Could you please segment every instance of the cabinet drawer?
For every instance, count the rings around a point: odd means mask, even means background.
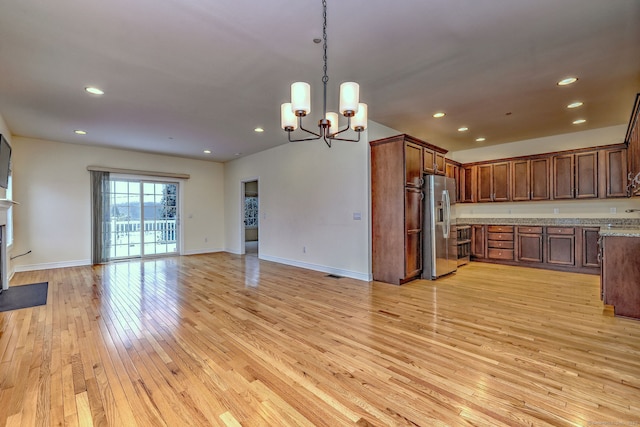
[[[514,252],[513,250],[505,249],[490,249],[492,248],[488,249],[488,254],[489,258],[507,260],[513,260],[514,258]]]
[[[489,240],[488,243],[488,247],[490,248],[494,248],[513,249],[514,247],[514,241],[507,241]]]
[[[513,233],[515,227],[511,226],[505,226],[489,225],[487,228],[489,233],[493,232],[504,233]]]
[[[493,233],[489,232],[488,235],[488,240],[500,240],[513,241],[513,234],[511,233]]]
[[[554,234],[569,235],[573,235],[575,231],[576,230],[572,227],[547,227],[547,234]]]
[[[542,234],[543,230],[542,231],[542,227],[518,227],[518,233],[525,234]]]

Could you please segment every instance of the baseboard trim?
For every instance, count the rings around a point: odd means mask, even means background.
[[[322,265],[309,263],[262,254],[259,254],[259,258],[266,261],[269,261],[292,266],[336,275],[355,279],[367,282],[373,281],[371,274],[362,273],[349,270],[339,269]]]
[[[84,266],[91,265],[91,260],[87,259],[88,260],[80,260],[60,262],[44,263],[38,264],[22,265],[18,265],[14,267],[14,272],[23,272],[40,270],[53,269]]]
[[[185,251],[181,254],[185,256],[192,255],[199,255],[213,253],[223,252],[226,250],[219,248],[216,248],[212,249],[202,249],[187,251]]]

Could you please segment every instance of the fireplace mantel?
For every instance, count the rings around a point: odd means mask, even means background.
[[[4,290],[8,289],[8,261],[7,252],[6,233],[4,228],[0,237],[1,241],[0,246],[0,275],[1,289]],[[7,212],[9,208],[20,203],[7,199],[0,199],[0,227],[7,226]]]

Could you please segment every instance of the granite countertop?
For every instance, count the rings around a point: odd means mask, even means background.
[[[484,224],[491,225],[513,225],[536,226],[586,226],[597,227],[609,225],[619,228],[635,228],[640,227],[640,218],[556,218],[552,217],[542,218],[517,218],[513,217],[497,218],[481,218],[459,217],[456,221],[458,225]]]
[[[628,237],[640,237],[640,227],[624,226],[602,226],[599,231],[600,236],[605,236]]]

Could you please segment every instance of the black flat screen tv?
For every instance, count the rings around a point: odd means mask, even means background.
[[[0,135],[0,187],[7,189],[8,185],[8,180],[10,172],[11,147],[6,140],[3,135]]]

